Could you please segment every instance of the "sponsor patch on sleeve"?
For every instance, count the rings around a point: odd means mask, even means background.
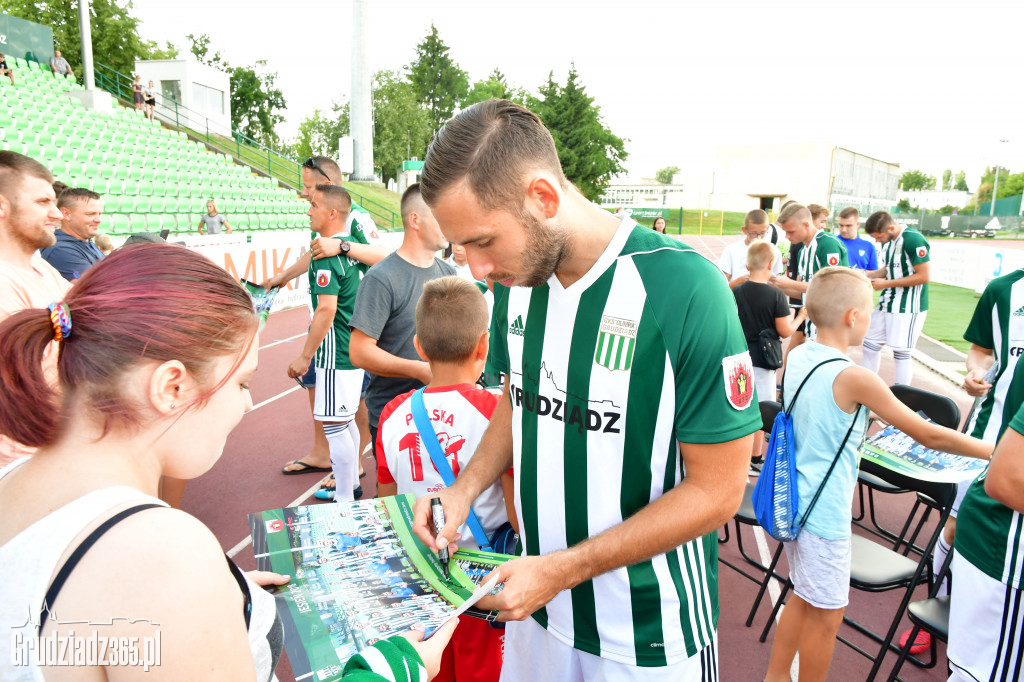
[[[749,407],[753,401],[754,389],[752,363],[749,352],[744,352],[723,358],[722,365],[727,399],[730,405],[737,410],[743,410]]]
[[[840,264],[840,258],[838,254],[832,253],[833,254],[828,254],[827,259],[827,264],[830,266],[835,266]]]
[[[926,256],[927,256],[928,251],[926,246],[921,246],[917,248],[916,253],[918,257],[922,258]]]
[[[329,285],[331,281],[332,274],[330,270],[318,270],[316,274],[316,283],[318,287],[325,287]]]

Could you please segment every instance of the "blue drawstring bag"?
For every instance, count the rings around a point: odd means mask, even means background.
[[[757,480],[752,496],[753,507],[758,524],[775,539],[783,542],[795,540],[802,528],[836,465],[857,421],[860,405],[855,412],[850,426],[826,474],[802,517],[797,521],[800,506],[796,464],[795,442],[791,412],[803,387],[814,372],[821,366],[845,358],[832,358],[813,367],[799,386],[788,408],[785,408],[784,397],[785,374],[783,378],[783,410],[777,414],[773,422],[764,464]]]

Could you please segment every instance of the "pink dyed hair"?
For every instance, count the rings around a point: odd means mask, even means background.
[[[143,360],[162,362],[178,359],[199,382],[208,382],[211,367],[221,356],[237,356],[233,370],[194,403],[201,404],[234,373],[255,336],[257,322],[249,295],[227,272],[203,256],[176,245],[144,244],[117,250],[80,277],[64,298],[72,319],[71,335],[60,343],[58,361],[59,391],[48,383],[42,368],[42,358],[54,335],[47,309],[22,310],[0,324],[0,432],[26,445],[40,448],[55,442],[72,406],[87,408],[102,419],[104,434],[116,425],[137,425],[141,416],[126,394],[124,382],[126,375]]]

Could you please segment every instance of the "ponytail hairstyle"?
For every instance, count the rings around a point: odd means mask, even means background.
[[[27,446],[42,447],[55,443],[71,409],[87,409],[102,423],[104,436],[116,425],[138,425],[143,415],[127,389],[127,377],[142,361],[180,361],[201,386],[210,383],[212,366],[223,356],[238,356],[233,369],[216,385],[211,386],[190,406],[202,406],[237,369],[254,338],[258,324],[249,295],[227,272],[205,257],[180,246],[161,243],[121,248],[85,272],[66,294],[63,302],[71,318],[71,333],[59,342],[58,369],[59,388],[51,385],[43,366],[44,354],[56,335],[48,309],[26,309],[0,323],[0,432]]]

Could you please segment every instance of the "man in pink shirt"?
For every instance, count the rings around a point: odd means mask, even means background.
[[[28,308],[43,308],[52,303],[60,301],[71,285],[50,265],[38,255],[38,250],[55,244],[55,229],[61,225],[62,215],[56,205],[56,198],[52,186],[53,178],[45,167],[31,158],[9,151],[0,151],[0,322],[18,311]],[[31,454],[32,450],[0,434],[0,467],[18,457]],[[55,372],[56,349],[52,344],[43,360]]]

